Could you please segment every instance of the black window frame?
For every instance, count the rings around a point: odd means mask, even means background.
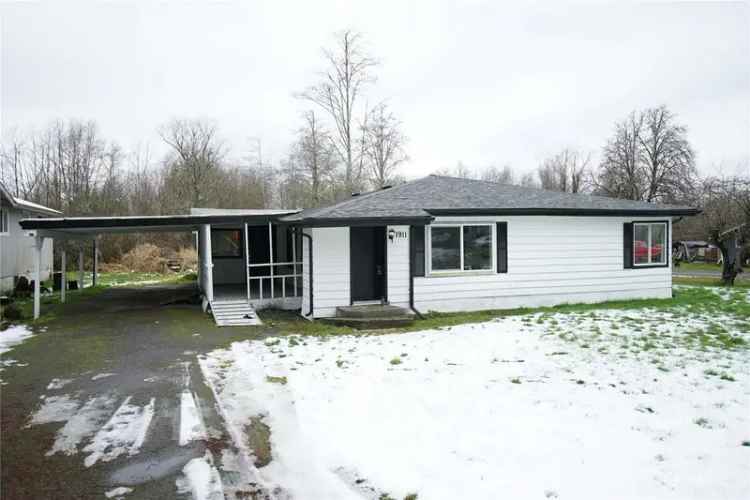
[[[624,248],[626,260],[625,265],[625,269],[641,269],[666,268],[671,265],[671,225],[669,220],[634,220],[625,224],[630,228],[625,232],[629,232],[630,241],[624,240],[624,246],[629,244],[629,256],[628,253],[628,248]],[[635,226],[638,224],[642,225],[647,224],[661,224],[665,225],[665,232],[664,253],[665,257],[663,263],[655,263],[635,264]]]

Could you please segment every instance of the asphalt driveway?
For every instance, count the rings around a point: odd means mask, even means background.
[[[184,466],[193,458],[231,453],[233,446],[214,407],[212,393],[203,381],[196,357],[230,342],[261,335],[256,327],[219,329],[192,299],[195,285],[183,285],[110,289],[96,296],[68,306],[53,319],[33,327],[35,335],[2,356],[6,368],[0,373],[1,447],[1,497],[11,499],[77,499],[100,498],[173,498],[190,497],[189,487],[179,489]],[[185,427],[186,413],[197,407],[197,417],[207,431],[196,433]],[[243,498],[263,496],[237,484],[236,495]],[[233,478],[222,478],[229,486]]]

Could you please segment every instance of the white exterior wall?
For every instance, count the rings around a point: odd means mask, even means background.
[[[19,221],[24,218],[32,218],[35,214],[18,210],[4,204],[3,209],[8,211],[9,233],[0,235],[0,292],[7,292],[13,290],[15,276],[26,276],[30,281],[34,279],[35,261],[35,238],[26,235],[20,226]],[[49,279],[53,266],[53,239],[45,238],[43,243],[41,277],[42,281]]]
[[[350,273],[349,236],[350,232],[348,227],[333,227],[329,228],[312,228],[314,266],[313,264],[313,296],[314,318],[335,316],[336,307],[350,305]],[[309,292],[306,288],[303,300],[303,313],[307,312],[309,306],[306,302],[309,298]],[[307,238],[303,238],[303,250],[306,264],[309,253],[306,246]]]
[[[409,226],[398,225],[386,227],[386,235],[392,229],[395,235],[394,239],[387,242],[387,297],[390,304],[409,308],[409,275],[410,271],[409,258],[410,247],[409,242]]]
[[[432,223],[508,222],[508,273],[461,274],[419,277],[414,278],[414,293],[415,307],[422,312],[437,311],[441,312],[526,307],[639,298],[671,298],[671,259],[668,258],[668,266],[659,268],[623,269],[623,223],[633,221],[664,220],[664,217],[569,217],[517,216],[513,217],[439,217]],[[671,249],[671,227],[670,223],[667,249]]]

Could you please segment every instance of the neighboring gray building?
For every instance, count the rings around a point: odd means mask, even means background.
[[[35,238],[22,229],[18,222],[22,219],[60,216],[61,212],[15,197],[0,183],[0,293],[4,293],[13,289],[17,278],[23,276],[33,280],[35,249]],[[53,266],[53,239],[46,239],[42,251],[42,265],[41,276],[42,280],[48,279]]]

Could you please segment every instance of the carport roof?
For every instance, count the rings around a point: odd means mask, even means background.
[[[246,223],[256,225],[277,221],[282,216],[292,214],[297,211],[273,210],[253,210],[251,211],[218,211],[207,214],[193,214],[154,216],[89,217],[41,218],[24,219],[20,221],[21,229],[52,233],[62,237],[82,237],[105,233],[150,232],[165,232],[188,231],[194,230],[203,224],[222,225],[235,223],[240,224]]]

